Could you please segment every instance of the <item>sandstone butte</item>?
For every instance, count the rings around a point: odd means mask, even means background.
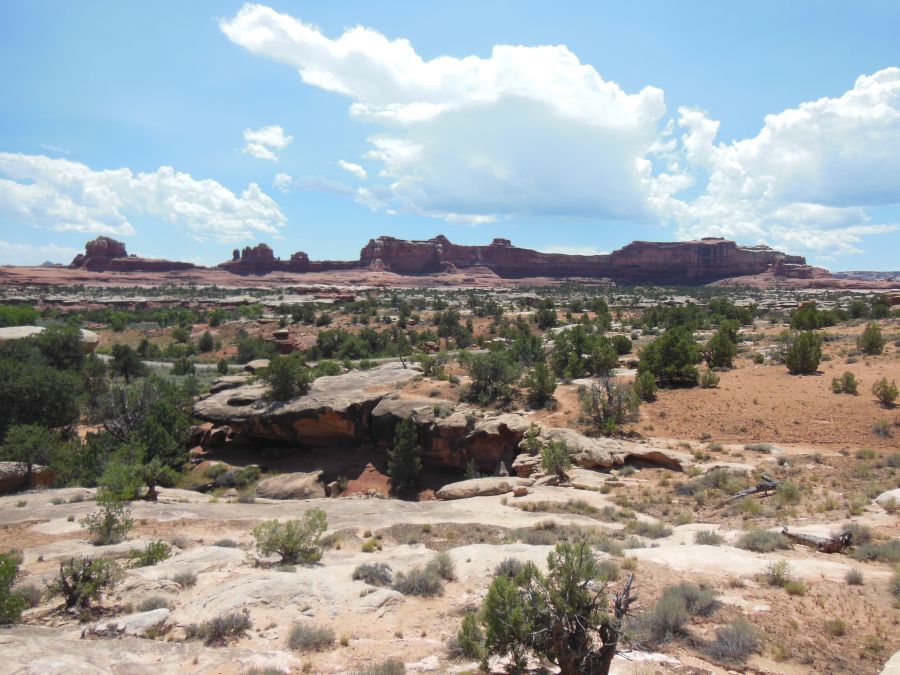
[[[802,256],[789,255],[766,246],[740,246],[732,241],[716,238],[679,242],[634,242],[608,255],[574,255],[542,252],[513,246],[509,240],[497,238],[488,245],[457,245],[440,235],[429,240],[409,241],[384,236],[368,241],[356,261],[313,261],[303,252],[293,253],[288,260],[282,260],[264,243],[234,251],[232,260],[219,264],[218,269],[240,275],[264,275],[270,272],[290,272],[295,273],[364,270],[410,275],[453,274],[475,269],[486,269],[504,280],[539,277],[608,279],[620,283],[654,282],[680,284],[703,284],[729,278],[766,274],[785,279],[831,279],[828,270],[809,266]],[[68,267],[93,271],[134,272],[192,270],[203,269],[189,263],[144,258],[128,254],[124,244],[107,237],[100,237],[87,243],[85,253],[77,256]]]

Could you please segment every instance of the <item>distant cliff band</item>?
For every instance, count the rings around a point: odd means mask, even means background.
[[[264,243],[234,251],[232,260],[219,264],[219,268],[235,274],[263,275],[275,271],[297,273],[360,269],[391,272],[403,275],[451,274],[475,267],[487,268],[499,277],[514,279],[536,277],[565,278],[607,278],[620,283],[656,282],[694,284],[707,283],[721,279],[769,272],[780,277],[805,279],[829,277],[827,270],[808,266],[803,257],[785,254],[766,246],[740,246],[729,240],[713,238],[682,242],[634,242],[608,255],[575,255],[547,253],[516,247],[507,239],[494,239],[489,245],[475,246],[453,244],[443,234],[428,240],[410,241],[383,236],[369,241],[356,261],[311,261],[306,253],[298,252],[283,261]],[[129,256],[124,244],[107,237],[100,237],[87,243],[85,253],[77,255],[69,267],[94,271],[174,271],[197,268],[194,264]]]

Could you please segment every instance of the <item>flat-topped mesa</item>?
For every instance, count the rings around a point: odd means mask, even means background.
[[[788,255],[765,246],[738,246],[735,242],[718,238],[708,238],[697,241],[677,242],[634,242],[610,254],[592,255],[575,255],[548,253],[516,247],[507,239],[495,239],[488,246],[470,246],[453,244],[443,234],[429,240],[409,241],[386,237],[370,240],[360,253],[360,265],[366,268],[405,274],[431,274],[443,271],[449,266],[461,270],[476,266],[485,266],[503,278],[548,277],[573,277],[608,278],[621,282],[707,283],[725,278],[766,273],[797,278],[820,277],[828,272],[807,266],[803,257]]]
[[[171,261],[162,259],[150,259],[128,254],[124,243],[105,236],[101,236],[85,244],[85,253],[76,255],[69,267],[73,269],[83,269],[100,272],[109,271],[119,272],[174,271],[192,269],[196,267],[191,263]]]

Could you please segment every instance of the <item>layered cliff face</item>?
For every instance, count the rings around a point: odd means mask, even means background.
[[[487,268],[496,276],[509,279],[535,278],[601,278],[623,283],[703,284],[730,278],[764,275],[773,278],[817,280],[831,277],[825,269],[809,267],[803,257],[788,255],[765,246],[738,246],[735,242],[716,238],[682,242],[634,242],[608,255],[573,255],[546,253],[513,246],[508,239],[495,239],[488,245],[458,245],[441,235],[428,240],[410,241],[385,236],[370,240],[356,261],[312,261],[304,251],[295,253],[287,260],[282,260],[264,243],[234,251],[232,260],[219,264],[219,268],[235,274],[264,275],[273,272],[299,273],[356,270],[412,275],[465,273],[471,268]],[[94,271],[174,271],[195,268],[192,264],[129,256],[123,243],[100,236],[86,245],[85,253],[77,256],[69,267]]]
[[[289,260],[282,260],[276,257],[270,247],[265,242],[253,247],[246,247],[242,250],[234,249],[232,260],[218,265],[219,268],[238,274],[266,274],[270,272],[288,272],[297,273],[354,269],[359,268],[359,263],[355,261],[311,261],[305,252],[297,252],[292,254]]]
[[[507,239],[496,239],[488,246],[468,246],[454,244],[442,235],[425,241],[408,241],[385,237],[372,240],[361,250],[360,266],[404,274],[427,274],[440,272],[450,265],[460,270],[476,266],[486,266],[502,278],[541,277],[573,277],[606,278],[621,282],[705,283],[728,277],[760,274],[771,271],[777,275],[798,278],[813,278],[821,274],[821,270],[807,266],[803,257],[784,254],[765,246],[742,247],[731,241],[713,238],[696,241],[663,243],[647,242],[634,242],[608,255],[577,255],[553,254],[515,247]]]
[[[196,266],[190,263],[172,261],[161,259],[150,259],[127,254],[125,244],[106,236],[101,236],[85,244],[85,253],[76,255],[69,267],[75,269],[83,269],[100,272],[110,271],[119,272],[142,271],[154,271],[163,272],[191,269]]]

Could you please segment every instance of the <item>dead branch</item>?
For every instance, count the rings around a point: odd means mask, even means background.
[[[852,532],[845,532],[829,537],[823,537],[800,533],[793,533],[789,532],[786,526],[782,528],[782,534],[793,542],[812,548],[824,553],[841,553],[845,547],[852,545]]]
[[[775,491],[781,482],[774,479],[769,476],[764,474],[760,482],[754,486],[741,491],[726,500],[726,503],[754,494],[763,494],[763,496],[767,496]]]

